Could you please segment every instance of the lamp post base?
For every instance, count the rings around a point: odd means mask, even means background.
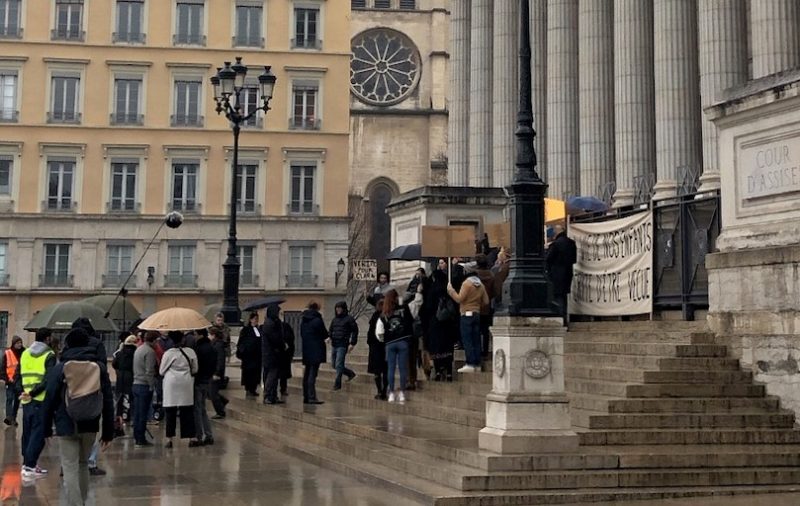
[[[240,264],[236,256],[230,257],[230,255],[223,265],[223,304],[220,311],[224,316],[225,323],[230,326],[241,326],[241,311],[239,305],[238,295],[239,289],[239,278]]]

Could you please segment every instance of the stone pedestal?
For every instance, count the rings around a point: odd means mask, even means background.
[[[479,445],[481,449],[503,454],[551,453],[576,450],[579,444],[577,434],[571,430],[568,399],[565,392],[564,379],[564,338],[566,331],[560,318],[518,317],[498,316],[492,329],[494,337],[494,372],[492,392],[487,396],[486,427],[479,432]]]

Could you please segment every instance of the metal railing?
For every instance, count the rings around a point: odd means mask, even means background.
[[[265,48],[265,41],[264,37],[237,36],[232,36],[232,45],[235,47],[252,47]]]
[[[77,208],[78,203],[70,199],[68,200],[60,198],[56,198],[50,199],[42,201],[42,207],[43,211],[54,212],[74,212]]]
[[[237,213],[244,215],[260,215],[262,207],[261,204],[257,204],[253,202],[243,202],[239,201],[237,204]]]
[[[176,288],[194,288],[198,286],[198,276],[194,274],[168,274],[164,276],[165,282],[165,287]]]
[[[47,123],[53,123],[80,124],[82,120],[82,113],[74,111],[51,111],[47,113]]]
[[[102,279],[103,287],[110,288],[117,288],[122,286],[128,278],[131,273],[111,273],[102,275]],[[136,274],[130,277],[130,282],[134,287],[136,284],[137,278]]]
[[[0,273],[0,287],[8,287],[9,285],[10,279],[10,275],[7,273]]]
[[[113,201],[106,203],[106,210],[108,213],[121,214],[137,214],[141,212],[141,203],[130,200],[123,201],[119,200]]]
[[[204,35],[196,34],[173,34],[173,45],[183,44],[188,45],[196,45],[205,46],[208,38]]]
[[[39,274],[39,287],[72,287],[74,284],[74,275],[58,274]]]
[[[204,124],[204,116],[200,115],[171,115],[170,118],[171,126],[175,127],[178,126],[183,126],[202,127]]]
[[[112,43],[129,43],[146,44],[146,34],[142,33],[124,33],[112,32]]]
[[[69,41],[84,42],[86,32],[82,30],[81,31],[77,31],[69,29],[62,29],[59,28],[51,30],[51,40]]]
[[[320,213],[320,206],[316,204],[303,202],[295,202],[287,204],[287,214],[292,215],[299,215],[318,216]]]
[[[21,39],[24,33],[24,29],[20,27],[0,26],[0,39]]]
[[[143,125],[144,121],[144,114],[128,113],[110,113],[110,125]]]
[[[263,117],[259,116],[254,116],[249,119],[241,124],[241,127],[247,129],[259,129],[263,128]]]
[[[188,213],[195,214],[200,212],[202,207],[200,203],[193,201],[180,201],[174,200],[168,204],[168,211],[178,211],[184,213]]]
[[[321,130],[322,121],[320,118],[308,117],[293,117],[289,119],[289,130]]]
[[[19,118],[19,111],[13,110],[14,111],[4,110],[0,110],[0,122],[5,123],[14,123],[18,122]]]
[[[316,39],[302,38],[304,39],[292,38],[291,41],[291,47],[294,49],[321,49],[322,45],[322,39]]]
[[[286,288],[316,288],[318,283],[318,275],[310,274],[290,274],[286,276]]]
[[[259,276],[251,272],[246,273],[242,272],[240,275],[240,286],[245,287],[257,287],[259,284]]]

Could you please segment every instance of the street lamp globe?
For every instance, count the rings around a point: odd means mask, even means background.
[[[273,96],[275,84],[277,79],[275,75],[272,72],[270,66],[264,66],[264,72],[258,77],[260,93],[262,99],[265,103],[265,105],[270,101]]]
[[[235,93],[235,85],[237,74],[231,67],[230,62],[225,62],[224,68],[219,71],[217,75],[220,81],[221,87],[221,94],[225,97],[229,97]]]
[[[218,102],[222,99],[220,79],[218,75],[211,76],[210,81],[212,85],[214,94],[214,100]],[[217,68],[218,74],[221,69],[222,68]]]
[[[243,88],[245,84],[245,80],[246,76],[248,70],[246,66],[241,63],[242,57],[236,57],[236,63],[230,68],[235,72],[235,76],[234,85],[237,90]]]

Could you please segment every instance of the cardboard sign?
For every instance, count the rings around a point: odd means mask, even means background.
[[[511,247],[510,239],[511,233],[511,226],[510,222],[503,222],[505,223],[489,224],[485,226],[485,230],[489,238],[489,242],[492,247],[502,247],[508,249]]]
[[[355,281],[373,281],[377,279],[377,261],[374,259],[364,259],[360,260],[352,260],[351,272]]]
[[[471,257],[476,254],[475,239],[475,228],[468,226],[422,226],[422,256],[433,258],[464,257]]]

